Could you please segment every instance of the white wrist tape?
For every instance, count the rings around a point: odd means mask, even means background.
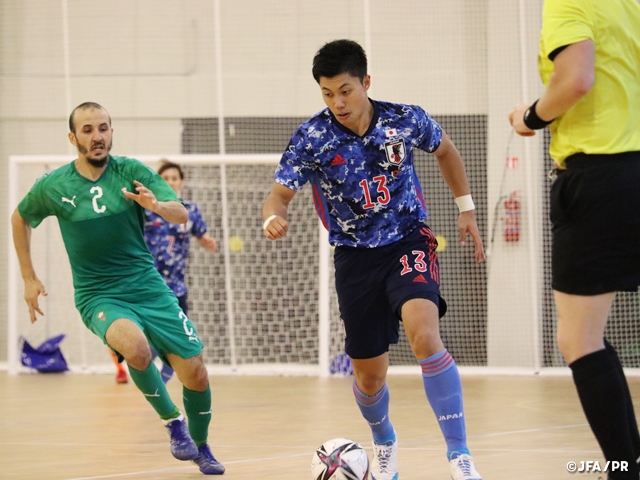
[[[457,204],[460,213],[476,209],[474,203],[470,194],[468,194],[455,198],[455,203]]]
[[[275,214],[270,216],[264,221],[263,226],[263,230],[265,230],[269,224],[273,219],[277,217]]]

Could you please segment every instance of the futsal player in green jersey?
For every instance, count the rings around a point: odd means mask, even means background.
[[[108,112],[97,103],[87,102],[75,108],[69,118],[69,140],[77,149],[78,159],[39,178],[12,215],[13,238],[24,282],[25,296],[32,324],[43,313],[38,304],[39,295],[48,295],[33,266],[30,251],[30,231],[51,215],[57,217],[72,269],[76,305],[86,326],[128,363],[131,378],[164,422],[170,437],[172,455],[181,460],[193,460],[204,474],[223,474],[225,469],[213,456],[207,443],[208,429],[211,418],[211,396],[207,371],[202,358],[202,344],[194,326],[181,309],[176,298],[154,267],[154,262],[143,238],[144,209],[155,212],[169,222],[184,223],[188,218],[187,211],[170,186],[154,171],[135,159],[110,155],[113,130]],[[183,384],[183,397],[187,421],[171,399],[158,370],[153,363],[150,347],[154,348],[164,360],[170,364]]]

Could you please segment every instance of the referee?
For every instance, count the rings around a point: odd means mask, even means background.
[[[539,66],[541,77],[546,87],[542,96],[531,105],[521,104],[514,107],[509,116],[512,127],[522,136],[535,135],[535,131],[549,125],[551,136],[550,152],[559,172],[551,190],[550,213],[552,224],[552,282],[558,314],[558,346],[570,368],[584,412],[607,461],[628,461],[628,471],[609,472],[609,479],[638,479],[639,471],[636,461],[640,455],[640,440],[631,397],[619,357],[603,336],[609,311],[617,291],[637,291],[640,281],[640,3],[636,0],[544,0]]]

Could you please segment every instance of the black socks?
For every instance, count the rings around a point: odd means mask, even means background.
[[[628,387],[620,362],[614,349],[606,342],[606,348],[584,356],[570,364],[578,394],[585,414],[593,432],[604,454],[606,461],[628,461],[628,471],[609,472],[609,479],[629,479],[638,480],[639,472],[636,460],[640,451],[640,438]]]

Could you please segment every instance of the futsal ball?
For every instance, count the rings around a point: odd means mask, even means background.
[[[436,252],[440,252],[445,250],[447,246],[447,244],[446,237],[442,236],[436,236],[436,240],[438,244],[436,248]]]
[[[337,438],[324,442],[321,446],[317,448],[313,456],[311,464],[312,480],[367,480],[369,473],[369,460],[366,452],[357,442],[343,438]]]
[[[243,249],[244,245],[244,242],[242,238],[238,236],[230,236],[228,240],[229,250],[232,252],[239,252]]]

